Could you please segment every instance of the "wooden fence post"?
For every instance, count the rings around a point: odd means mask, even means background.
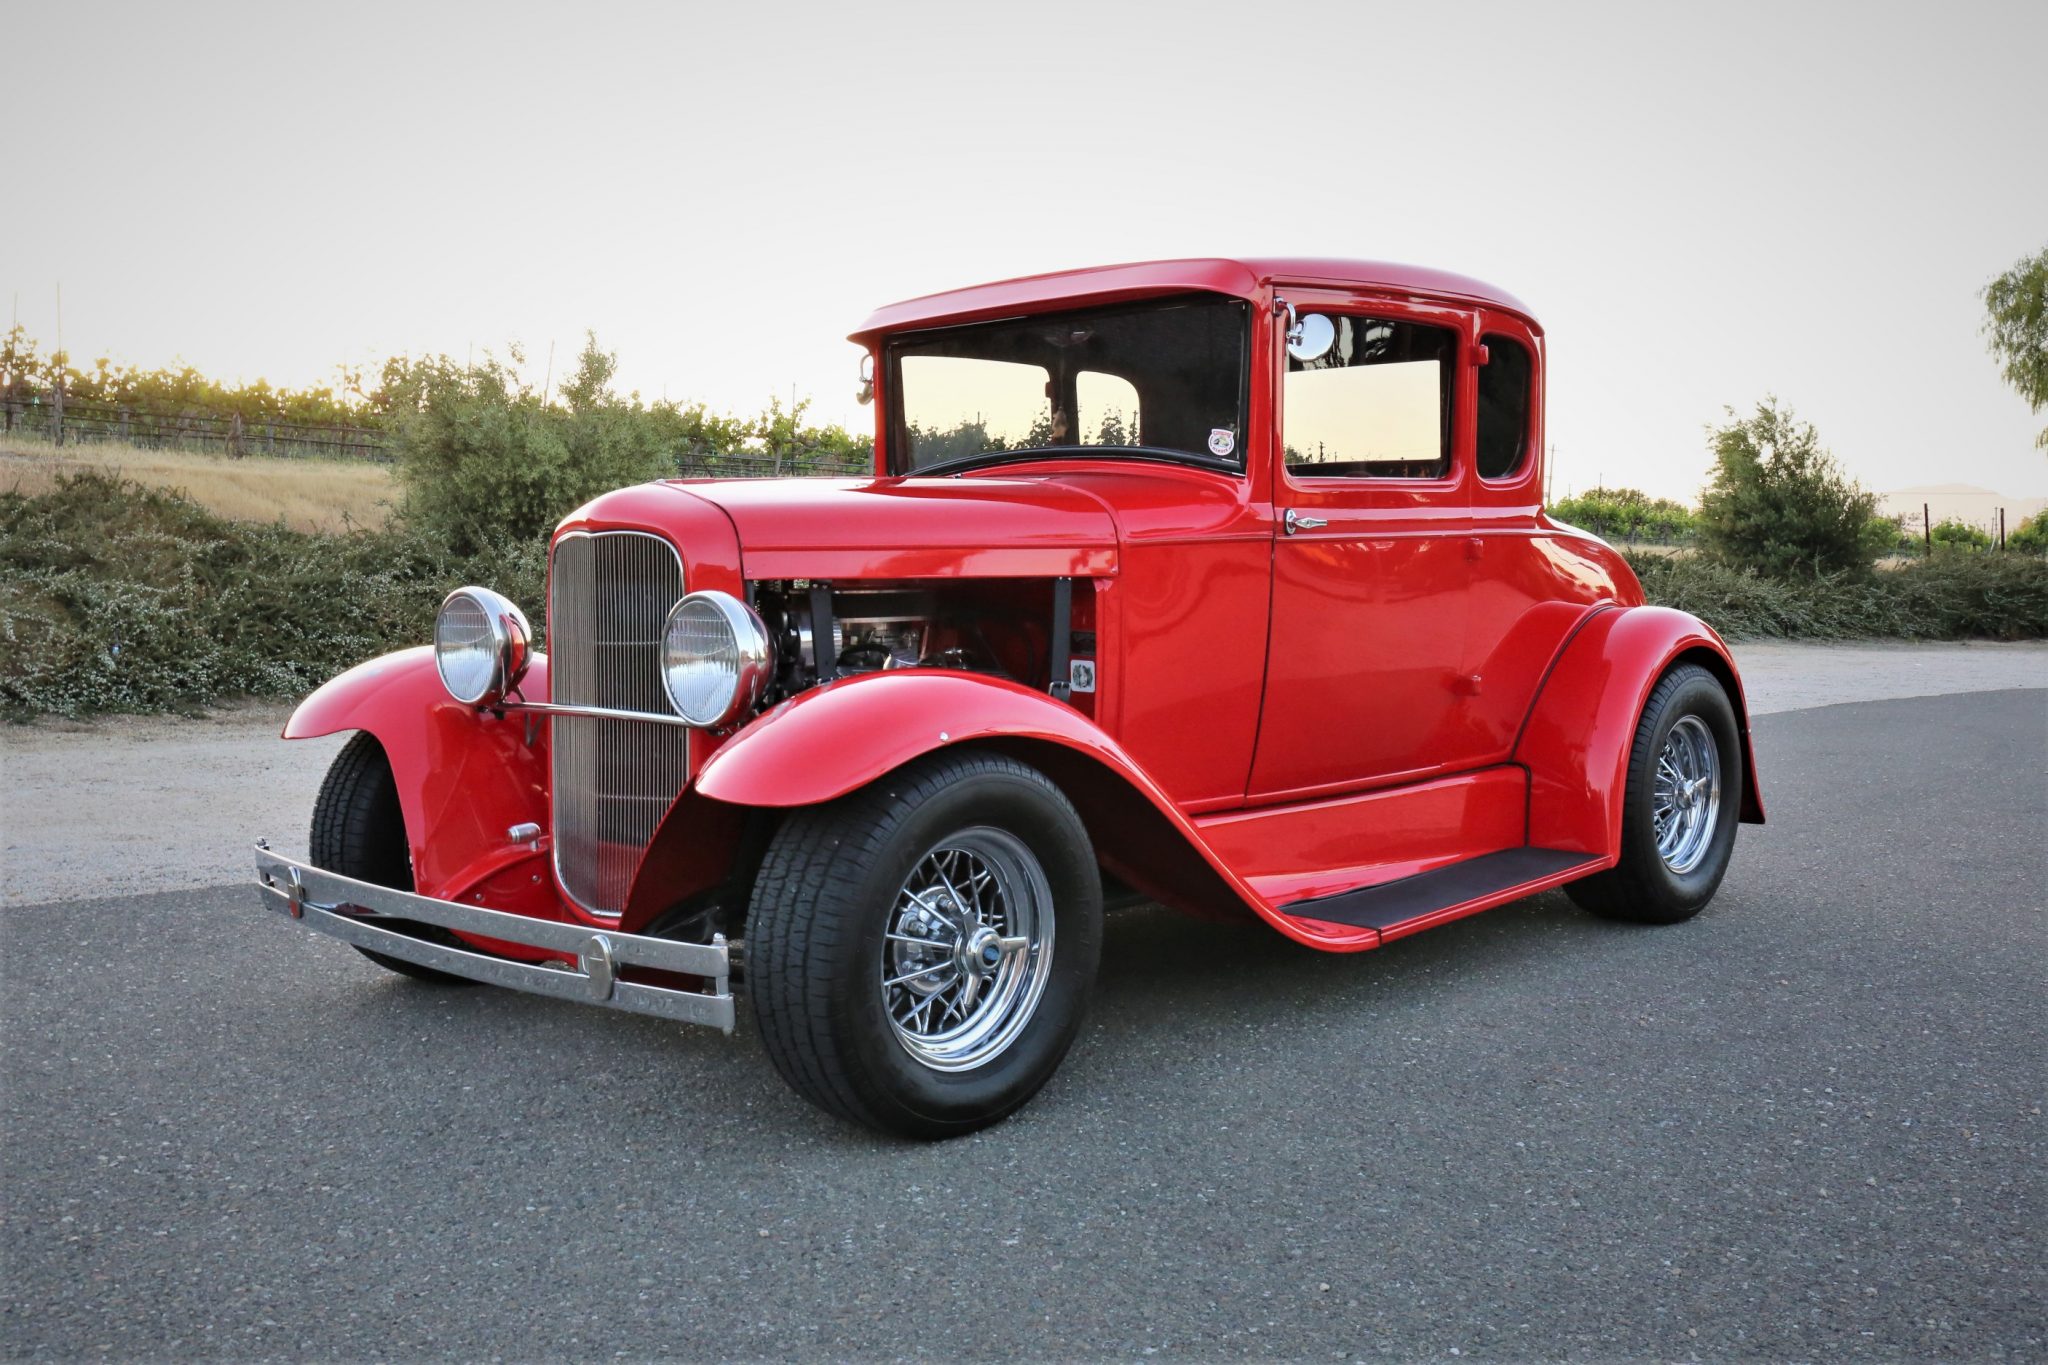
[[[124,443],[130,442],[131,432],[130,422],[131,418],[130,409],[125,406],[119,410],[119,438]]]
[[[64,391],[61,381],[52,387],[52,430],[54,442],[58,447],[62,447],[64,438],[63,427],[63,405]]]
[[[1929,510],[1929,504],[1923,502],[1923,530],[1924,550],[1926,555],[1931,557],[1931,514]]]
[[[231,457],[240,458],[242,454],[242,443],[243,425],[240,413],[236,412],[232,416],[227,439],[228,452]]]

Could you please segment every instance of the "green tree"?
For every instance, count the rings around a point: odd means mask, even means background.
[[[2048,554],[2048,511],[2044,511],[2027,520],[2008,533],[2006,544],[2008,549],[2029,554]]]
[[[1609,489],[1599,488],[1555,502],[1548,509],[1555,518],[1610,539],[1669,544],[1689,539],[1697,529],[1697,516],[1691,509],[1667,499],[1655,498],[1634,488]]]
[[[1955,518],[1948,518],[1936,524],[1931,530],[1929,537],[1932,545],[1937,551],[1945,549],[1971,551],[1986,549],[1993,545],[1992,537],[1980,528]]]
[[[1729,422],[1709,431],[1717,466],[1702,497],[1698,534],[1706,554],[1728,565],[1783,577],[1862,571],[1892,542],[1890,523],[1875,515],[1875,498],[1844,473],[1833,456],[1822,447],[1816,430],[1768,396],[1749,419],[1728,410]]]
[[[1135,432],[1126,429],[1120,409],[1110,409],[1105,412],[1096,435],[1095,444],[1106,447],[1122,447],[1136,444]]]
[[[673,456],[660,427],[637,397],[620,398],[610,390],[617,357],[602,350],[590,336],[555,403],[518,376],[519,352],[507,364],[489,356],[480,364],[461,366],[444,356],[386,367],[384,399],[389,403],[406,520],[436,535],[457,553],[472,553],[511,540],[540,537],[561,517],[600,492],[673,472]]]
[[[2048,247],[2038,254],[2018,261],[1981,291],[1988,315],[1984,327],[1991,353],[2000,361],[2004,378],[2038,415],[2048,404]],[[2036,438],[2036,446],[2048,450],[2048,427]]]

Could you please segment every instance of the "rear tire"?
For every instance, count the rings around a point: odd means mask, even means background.
[[[1634,737],[1625,793],[1620,861],[1614,868],[1566,885],[1566,894],[1581,907],[1604,918],[1644,924],[1673,924],[1693,917],[1713,898],[1731,858],[1746,773],[1734,709],[1720,681],[1704,667],[1684,663],[1668,672],[1651,692]]]
[[[1101,880],[1086,830],[1065,795],[1038,771],[1001,754],[971,752],[930,756],[830,804],[791,812],[771,841],[754,886],[746,936],[749,989],[765,1049],[780,1074],[798,1093],[827,1112],[885,1133],[919,1139],[955,1137],[999,1121],[1029,1100],[1052,1075],[1077,1034],[1098,965],[1102,933]]]
[[[310,833],[310,861],[319,868],[365,882],[409,892],[415,889],[409,848],[394,778],[382,747],[369,732],[358,732],[346,743],[331,766],[316,799]],[[474,985],[474,981],[358,947],[357,951],[384,968],[418,980],[449,985]],[[379,925],[447,946],[466,947],[445,929],[406,921],[380,920]]]

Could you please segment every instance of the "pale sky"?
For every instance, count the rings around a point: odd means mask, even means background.
[[[1809,420],[1867,487],[1973,482],[2016,496],[2048,492],[2048,459],[2031,444],[2042,424],[2002,382],[1979,337],[1981,285],[2048,241],[2042,72],[2048,4],[1891,5],[1016,5],[50,4],[0,0],[12,164],[0,188],[0,302],[50,346],[61,282],[66,349],[152,368],[182,358],[219,377],[321,383],[341,361],[524,345],[537,378],[554,343],[558,375],[588,327],[620,355],[627,385],[750,412],[794,385],[820,416],[866,427],[848,333],[874,305],[934,290],[1049,269],[1188,254],[1337,255],[1421,263],[1488,278],[1529,302],[1549,334],[1556,492],[1603,479],[1689,499],[1705,474],[1704,425],[1773,391]]]

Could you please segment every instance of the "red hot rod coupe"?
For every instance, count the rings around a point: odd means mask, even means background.
[[[1038,1091],[1074,1040],[1097,968],[1105,898],[1146,897],[1202,917],[1255,921],[1322,951],[1360,951],[1552,886],[1601,916],[1665,924],[1693,916],[1717,890],[1740,822],[1763,820],[1740,681],[1723,641],[1693,616],[1651,606],[1615,550],[1542,512],[1544,335],[1527,308],[1495,287],[1434,270],[1347,261],[1199,259],[1117,266],[991,284],[884,307],[854,333],[877,422],[872,478],[657,482],[600,496],[562,521],[551,545],[544,655],[517,605],[480,586],[449,594],[428,645],[372,660],[325,684],[288,721],[287,739],[352,732],[318,796],[307,862],[257,847],[264,902],[415,978],[486,982],[731,1030],[742,983],[767,1055],[795,1090],[833,1114],[892,1133],[943,1138],[999,1120]]]

